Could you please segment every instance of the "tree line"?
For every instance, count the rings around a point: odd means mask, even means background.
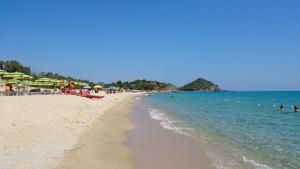
[[[15,60],[10,60],[6,61],[0,60],[0,69],[4,70],[8,72],[21,72],[32,76],[36,79],[43,77],[45,77],[53,79],[57,79],[62,80],[62,79],[70,81],[78,81],[87,83],[91,85],[95,85],[95,83],[91,81],[77,78],[72,77],[68,76],[64,76],[57,73],[47,72],[42,72],[36,73],[38,72],[32,72],[30,67],[22,65],[21,63]]]
[[[57,79],[62,80],[62,79],[72,81],[76,81],[85,82],[92,86],[96,85],[95,84],[94,82],[88,80],[80,79],[68,76],[64,76],[57,73],[47,72],[43,72],[35,73],[37,72],[32,72],[30,67],[22,65],[21,63],[15,60],[10,60],[6,61],[0,60],[0,69],[4,70],[8,72],[21,72],[32,76],[36,79],[43,77],[45,77],[53,79]],[[107,84],[104,84],[104,88],[105,87],[113,86],[125,89],[138,90],[161,90],[159,91],[166,90],[175,90],[177,87],[169,83],[165,83],[156,81],[152,81],[143,79],[144,80],[137,80],[129,82],[127,81],[124,82],[120,81],[115,82]]]
[[[136,80],[131,82],[125,81],[126,82],[119,81],[103,85],[106,87],[113,86],[125,89],[136,90],[156,90],[160,91],[167,90],[175,90],[177,87],[169,83],[165,83],[156,81],[152,81],[143,79],[144,80]]]

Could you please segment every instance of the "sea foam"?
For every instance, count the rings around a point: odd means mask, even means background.
[[[243,161],[251,164],[256,167],[254,168],[257,169],[272,169],[272,168],[266,165],[262,164],[259,163],[253,160],[249,159],[244,156],[243,159]]]
[[[160,125],[164,128],[170,130],[171,130],[180,134],[189,135],[188,131],[192,131],[192,129],[191,128],[183,127],[180,126],[181,121],[172,120],[169,118],[168,118],[166,114],[157,109],[149,108],[148,110],[149,114],[152,119],[160,121]]]

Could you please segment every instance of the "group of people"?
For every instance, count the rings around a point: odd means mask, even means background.
[[[294,105],[293,107],[292,105],[293,112],[298,112],[299,110],[299,108],[298,107]],[[284,111],[284,106],[282,105],[280,105],[279,110],[280,112],[284,112],[285,110]]]

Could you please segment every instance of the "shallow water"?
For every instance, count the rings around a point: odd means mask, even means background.
[[[193,139],[177,133],[170,130],[166,130],[161,127],[159,121],[151,119],[148,113],[148,106],[141,101],[136,101],[132,113],[129,115],[135,127],[135,128],[126,132],[127,140],[124,144],[131,149],[132,154],[131,158],[133,163],[133,168],[138,169],[186,169],[184,168],[193,169],[215,169],[211,164],[210,160],[206,155],[204,150],[200,144]]]
[[[220,92],[214,93],[192,92],[185,92],[183,93],[161,93],[143,97],[143,100],[147,102],[149,106],[149,113],[152,118],[160,121],[161,125],[165,128],[195,138],[205,145],[208,153],[217,168],[248,168],[267,169],[271,168],[276,169],[300,169],[300,113],[292,113],[292,105],[300,106],[300,92]],[[278,112],[279,104],[284,104],[286,112],[282,113]]]

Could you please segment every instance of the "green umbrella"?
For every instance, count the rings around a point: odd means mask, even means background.
[[[44,84],[41,82],[34,82],[28,85],[32,86],[42,86]]]
[[[62,80],[53,79],[53,83],[57,83],[57,84],[61,83]]]
[[[6,84],[6,80],[0,80],[0,84]]]
[[[12,72],[14,73],[9,73],[3,76],[5,78],[14,78],[21,77],[25,75],[26,75],[26,74],[19,72]]]
[[[12,79],[14,80],[7,80],[6,83],[9,84],[17,84],[21,82],[18,80]]]
[[[27,85],[29,86],[35,83],[31,81],[22,81],[21,83],[25,85]]]
[[[40,78],[35,81],[37,82],[53,82],[55,80],[48,78]]]
[[[28,75],[23,75],[22,77],[25,79],[33,79],[35,77]]]
[[[0,76],[8,74],[9,73],[5,71],[0,69]]]
[[[55,84],[51,82],[46,82],[42,84],[45,86],[53,86]]]
[[[26,75],[19,76],[15,78],[21,80],[25,80],[28,79],[26,80],[33,79],[33,76],[28,75],[24,74]]]

